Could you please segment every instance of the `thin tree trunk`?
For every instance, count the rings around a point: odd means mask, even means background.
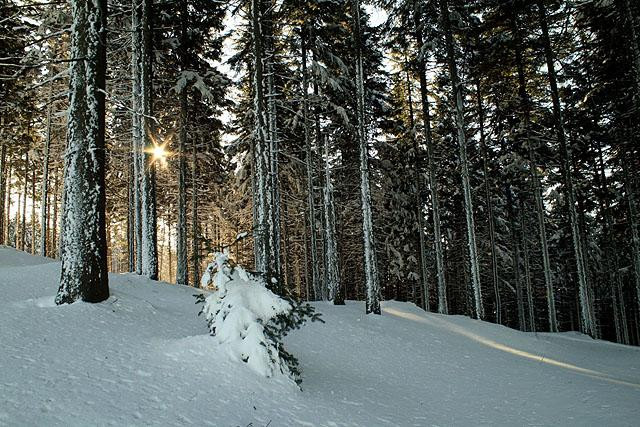
[[[496,324],[502,324],[501,312],[502,314],[501,299],[499,285],[498,264],[496,246],[495,225],[493,203],[489,181],[488,156],[488,151],[486,141],[484,122],[484,109],[482,101],[480,82],[478,77],[476,82],[478,115],[480,138],[480,143],[483,165],[483,175],[485,194],[485,202],[487,206],[490,246],[492,273],[492,282],[494,291],[496,315]]]
[[[26,202],[28,193],[29,175],[29,152],[27,151],[25,155],[24,178],[24,185],[22,203],[21,225],[20,242],[20,249],[25,252],[26,248]]]
[[[327,300],[330,297],[324,292],[320,289],[320,281],[318,269],[318,264],[316,232],[313,172],[313,161],[311,143],[311,139],[309,134],[308,115],[308,85],[307,62],[307,29],[305,23],[301,30],[302,34],[301,45],[302,50],[303,108],[303,121],[305,145],[306,163],[305,162],[306,172],[308,214],[310,241],[310,247],[312,274],[312,285],[315,299]]]
[[[0,245],[5,245],[5,208],[6,190],[7,184],[6,175],[7,169],[6,165],[7,159],[7,153],[6,144],[2,143],[0,146]],[[2,116],[0,125],[4,126],[4,119]]]
[[[199,287],[201,275],[200,272],[200,250],[199,227],[198,211],[197,170],[197,152],[195,140],[192,149],[192,216],[192,281],[194,287]]]
[[[267,128],[265,124],[263,78],[263,51],[262,28],[262,14],[260,6],[260,0],[252,0],[251,4],[252,16],[252,30],[254,57],[254,77],[253,81],[254,103],[254,136],[255,140],[254,149],[254,171],[255,187],[253,193],[254,215],[254,245],[255,267],[256,271],[263,273],[266,277],[270,276],[270,270],[269,225],[268,189],[269,185],[269,156]]]
[[[474,296],[474,305],[476,318],[484,319],[484,311],[482,297],[480,275],[475,230],[475,223],[468,166],[467,151],[467,142],[465,133],[464,112],[464,103],[462,91],[462,85],[459,80],[455,56],[455,49],[449,13],[448,0],[440,0],[441,17],[443,21],[450,79],[452,88],[452,93],[455,110],[455,120],[458,141],[465,214],[466,221],[471,280]]]
[[[269,284],[276,278],[275,290],[279,293],[283,293],[281,278],[280,247],[281,243],[280,230],[280,201],[278,159],[279,147],[277,123],[276,92],[274,84],[274,69],[275,53],[273,27],[273,10],[275,6],[269,2],[269,15],[266,24],[262,25],[266,27],[266,39],[267,53],[265,57],[267,76],[267,105],[269,145],[268,149],[269,169],[267,204],[269,211],[267,217],[269,229],[269,250],[270,271]]]
[[[180,116],[178,166],[178,207],[177,230],[177,260],[176,283],[182,285],[188,285],[187,232],[187,194],[186,183],[187,177],[186,152],[188,133],[187,134],[188,112],[188,106],[187,89],[185,86],[180,93]],[[182,72],[186,71],[188,58],[186,42],[187,38],[187,25],[188,9],[187,0],[181,0],[181,50]]]
[[[513,196],[510,188],[507,188],[507,196],[508,212],[510,221],[511,235],[514,247],[513,252],[513,275],[514,285],[516,292],[516,298],[518,319],[519,329],[523,331],[527,331],[524,309],[524,302],[520,272],[520,239],[518,238],[516,216]]]
[[[438,312],[442,314],[448,314],[447,294],[446,287],[442,241],[438,190],[437,175],[431,129],[431,123],[426,75],[426,59],[422,50],[423,43],[422,26],[420,19],[423,13],[419,9],[420,1],[414,3],[415,10],[416,28],[416,41],[418,48],[422,53],[418,55],[418,69],[420,88],[421,106],[423,118],[423,125],[424,139],[427,153],[427,165],[429,180],[430,195],[432,207],[433,238],[436,263],[436,275],[438,294]]]
[[[60,169],[56,168],[55,174],[54,187],[53,214],[52,234],[51,245],[52,251],[54,251],[54,259],[60,259],[61,254],[58,248],[58,208],[59,187],[60,179]]]
[[[557,138],[560,146],[560,153],[562,160],[562,170],[566,200],[570,220],[578,279],[581,317],[585,333],[592,336],[596,335],[592,305],[589,296],[585,262],[576,206],[576,200],[571,165],[571,154],[567,143],[557,83],[553,53],[550,42],[546,12],[542,0],[537,0],[539,15],[539,20],[542,31],[542,43],[544,48],[549,82],[551,93]]]
[[[13,161],[9,160],[8,169],[6,181],[6,222],[5,220],[6,228],[6,236],[5,242],[8,246],[11,244],[10,235],[11,221],[10,223],[11,200],[11,183],[13,167]]]
[[[331,181],[331,177],[329,157],[329,137],[325,134],[324,143],[325,171],[324,200],[325,226],[325,261],[327,281],[327,285],[329,292],[328,298],[333,301],[334,305],[345,305],[344,295],[340,281],[340,275],[338,263],[337,243],[335,221],[335,208],[333,198],[333,186]]]
[[[358,134],[360,154],[361,196],[362,205],[365,270],[366,298],[366,313],[381,314],[380,301],[380,287],[378,277],[376,256],[371,203],[371,194],[369,181],[368,150],[367,135],[365,123],[365,105],[363,60],[361,27],[360,22],[360,7],[359,0],[353,0],[353,15],[355,31],[356,57],[356,84],[357,100]]]
[[[424,204],[421,197],[422,191],[422,186],[421,157],[419,153],[419,148],[415,130],[415,125],[413,107],[412,91],[408,63],[405,58],[406,65],[405,69],[410,123],[410,132],[414,157],[414,164],[413,173],[414,171],[416,208],[418,247],[418,260],[420,275],[420,285],[423,290],[424,298],[424,309],[430,312],[430,293],[427,279],[428,275],[427,268],[426,250],[426,245],[424,233],[424,214],[423,210]]]
[[[142,37],[141,26],[142,4],[142,0],[132,0],[132,83],[132,156],[134,172],[133,175],[134,197],[134,216],[135,254],[135,270],[137,274],[142,275],[142,177],[144,173],[144,160],[141,122],[142,102],[141,104],[142,88],[142,83],[141,78],[143,64]]]
[[[522,202],[520,202],[520,220],[521,234],[523,249],[523,255],[525,278],[525,283],[527,295],[527,311],[529,326],[528,330],[532,332],[536,332],[534,303],[533,296],[533,291],[529,258],[529,253],[526,228],[525,216]]]
[[[47,230],[48,197],[49,193],[48,189],[49,173],[49,156],[51,141],[51,110],[52,88],[52,82],[49,86],[49,102],[47,108],[46,131],[43,164],[43,174],[41,184],[41,218],[40,223],[41,227],[40,244],[40,255],[44,257],[48,256],[47,251],[47,242],[48,228]]]
[[[154,147],[155,126],[153,120],[153,59],[154,55],[153,44],[153,0],[142,0],[142,17],[141,21],[142,35],[141,100],[142,106],[141,129],[143,133],[142,138],[144,142],[144,152],[142,188],[142,274],[153,280],[158,280],[157,218],[156,205],[156,166],[152,154]]]
[[[35,210],[36,188],[35,184],[36,180],[36,169],[34,164],[32,168],[31,191],[31,212],[30,216],[31,234],[31,254],[34,255],[36,254],[36,215]]]

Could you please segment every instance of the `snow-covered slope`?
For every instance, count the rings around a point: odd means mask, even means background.
[[[303,392],[283,380],[262,378],[241,363],[232,362],[216,346],[194,304],[194,289],[147,281],[134,275],[111,275],[111,299],[96,305],[81,303],[58,307],[53,305],[61,265],[0,247],[0,425],[117,425],[314,426],[587,425],[638,425],[640,421],[640,349],[592,340],[578,334],[527,334],[463,317],[428,314],[406,303],[385,302],[383,316],[365,316],[361,303],[348,303],[346,307],[316,304],[327,324],[313,323],[287,338],[289,349],[299,357],[303,371]]]

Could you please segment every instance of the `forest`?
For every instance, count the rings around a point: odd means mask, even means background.
[[[198,287],[213,253],[226,250],[233,262],[263,276],[274,293],[305,301],[365,301],[366,313],[381,314],[380,301],[407,301],[436,314],[459,314],[529,332],[579,331],[597,339],[640,346],[640,177],[640,3],[633,0],[229,0],[0,0],[0,244],[63,261],[56,304],[104,301],[109,295],[107,272],[133,272],[151,279]]]

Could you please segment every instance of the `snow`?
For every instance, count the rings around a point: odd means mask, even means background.
[[[578,333],[546,334],[525,333],[464,317],[427,314],[408,303],[383,302],[383,316],[364,315],[364,303],[348,302],[346,306],[316,303],[326,323],[311,323],[292,333],[284,340],[289,351],[298,357],[303,371],[302,392],[281,377],[266,378],[230,358],[209,334],[192,295],[201,290],[155,282],[133,274],[110,275],[111,297],[101,304],[76,303],[62,306],[53,306],[61,264],[0,247],[0,425],[152,425],[273,426],[385,426],[482,425],[585,425],[632,426],[640,419],[640,349],[591,339]]]
[[[267,338],[264,325],[279,315],[289,313],[292,308],[291,304],[268,290],[262,280],[255,276],[250,276],[241,266],[231,267],[227,253],[215,253],[214,262],[209,265],[201,281],[201,285],[213,285],[215,290],[205,299],[202,311],[217,344],[224,348],[232,360],[245,362],[252,370],[265,377],[270,377],[281,374],[292,379],[292,386],[295,379],[290,372],[286,363],[278,357],[278,349],[273,341]]]

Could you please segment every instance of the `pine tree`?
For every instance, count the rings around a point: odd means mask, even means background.
[[[106,63],[106,20],[107,4],[105,0],[90,2],[83,0],[73,0],[72,5],[72,38],[71,95],[68,128],[68,141],[65,170],[65,199],[63,204],[62,253],[61,283],[56,298],[56,304],[71,303],[79,299],[89,302],[100,302],[109,297],[106,255],[107,248],[105,225],[105,144],[104,136],[105,106],[104,94]]]

